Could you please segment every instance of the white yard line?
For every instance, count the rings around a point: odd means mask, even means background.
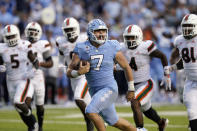
[[[60,124],[75,125],[85,125],[85,122],[79,121],[63,121],[55,120],[57,121],[49,120],[45,120],[44,123],[47,124]],[[22,121],[20,120],[16,120],[4,119],[0,119],[0,122],[13,123],[22,123]],[[172,125],[168,124],[168,127],[171,128],[184,128],[188,126],[189,125],[173,125],[175,124]],[[145,127],[157,127],[157,125],[155,124],[147,124],[146,122]]]
[[[187,112],[185,111],[161,111],[157,113],[160,115],[165,116],[187,116]],[[56,119],[65,118],[83,118],[82,114],[78,113],[74,113],[76,114],[69,114],[58,116],[53,116],[53,118],[58,118]],[[118,112],[118,116],[123,117],[133,117],[132,111],[131,113]]]

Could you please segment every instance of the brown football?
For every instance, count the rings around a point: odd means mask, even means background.
[[[80,60],[82,61],[82,65],[85,66],[87,63],[87,61],[85,60]],[[78,70],[80,65],[80,63],[77,63],[79,64],[72,69],[77,70]]]
[[[83,67],[84,66],[87,65],[87,61],[85,60],[81,60],[82,62]]]

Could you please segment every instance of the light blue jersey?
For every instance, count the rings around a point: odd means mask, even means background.
[[[88,86],[91,88],[93,88],[96,90],[100,87],[106,85],[114,83],[115,81],[113,73],[114,64],[114,60],[117,52],[120,51],[121,48],[119,42],[115,40],[107,40],[105,43],[98,48],[94,47],[96,46],[91,45],[89,41],[85,41],[84,43],[78,43],[75,48],[74,51],[79,56],[81,60],[86,60],[90,62],[90,70],[87,74],[86,72],[86,77],[88,82]]]
[[[115,106],[114,104],[118,96],[118,87],[113,75],[114,61],[115,57],[117,53],[121,48],[119,42],[115,40],[107,40],[105,43],[98,48],[94,47],[89,41],[82,43],[77,44],[74,50],[74,52],[78,55],[81,60],[86,60],[90,62],[90,71],[86,74],[86,78],[88,82],[89,90],[90,94],[92,97],[92,99],[89,105],[87,105],[85,113],[99,113],[103,118],[109,125],[114,125],[118,120],[119,119],[116,113]]]

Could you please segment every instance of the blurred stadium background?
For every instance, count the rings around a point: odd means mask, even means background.
[[[108,25],[109,31],[109,39],[116,39],[120,42],[123,42],[122,34],[125,27],[130,24],[138,24],[143,30],[144,36],[144,40],[148,40],[150,39],[154,41],[159,49],[164,52],[169,60],[170,55],[173,48],[173,41],[176,36],[181,33],[180,27],[180,23],[184,15],[191,13],[197,14],[197,0],[96,0],[98,1],[90,0],[0,0],[0,42],[3,42],[2,33],[3,28],[8,24],[14,24],[19,27],[22,39],[24,36],[24,29],[27,24],[32,21],[36,21],[41,24],[43,31],[42,39],[46,39],[52,43],[53,47],[53,53],[54,67],[48,70],[45,70],[46,88],[46,100],[45,98],[46,107],[50,107],[46,114],[46,127],[48,131],[56,130],[56,125],[61,127],[66,130],[67,127],[63,126],[64,125],[69,125],[71,127],[73,123],[78,123],[79,127],[85,127],[81,117],[76,120],[81,119],[81,121],[77,122],[72,118],[68,118],[69,122],[66,124],[63,118],[61,120],[59,126],[55,120],[58,115],[68,114],[73,111],[75,115],[75,111],[79,113],[78,109],[73,108],[74,107],[73,98],[73,94],[70,87],[69,79],[62,72],[58,70],[58,52],[55,45],[55,40],[57,36],[62,35],[61,26],[64,19],[71,16],[79,20],[80,24],[81,32],[86,32],[87,23],[94,18],[101,18]],[[182,114],[176,119],[172,118],[172,124],[177,125],[179,131],[187,129],[187,119],[185,109],[181,103],[182,99],[181,94],[184,83],[184,76],[182,71],[176,72],[171,75],[173,91],[165,91],[164,87],[159,86],[163,75],[163,70],[160,61],[156,59],[153,59],[151,65],[151,72],[152,78],[156,81],[157,85],[152,102],[158,106],[157,108],[161,111],[169,111],[172,109],[171,115],[174,111],[176,118],[176,110]],[[17,129],[18,126],[20,131],[22,131],[24,125],[20,122],[16,113],[11,106],[11,102],[9,99],[8,93],[4,85],[5,79],[5,73],[0,73],[0,131]],[[120,108],[119,106],[118,111],[132,114],[125,100],[124,96],[126,88],[120,86],[120,96],[117,101],[117,105],[127,106],[126,107]],[[177,129],[172,126],[171,130],[175,131]],[[119,72],[116,79],[120,79]],[[60,108],[55,109],[53,105]],[[72,107],[72,108],[64,109],[66,107]],[[10,120],[10,122],[5,122],[6,120]],[[127,119],[131,121],[131,117]],[[9,129],[7,129],[7,125],[9,125]],[[152,129],[156,130],[156,126]],[[151,121],[149,121],[150,126]],[[72,128],[73,131],[76,130]]]

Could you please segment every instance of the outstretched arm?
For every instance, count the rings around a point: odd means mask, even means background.
[[[135,91],[134,86],[134,82],[132,72],[132,70],[129,65],[128,62],[121,52],[118,52],[116,56],[116,60],[123,69],[125,73],[128,83],[128,91],[126,96],[127,100],[131,102],[131,107],[133,111],[134,120],[137,127],[143,127],[143,117],[142,113],[140,109],[140,103],[136,98],[135,100],[135,96],[134,91]]]
[[[153,57],[159,58],[161,60],[163,67],[167,66],[168,64],[167,58],[166,58],[165,54],[160,51],[160,50],[157,49],[151,53],[150,56]]]
[[[171,64],[174,64],[170,66],[170,71],[176,70],[180,70],[184,68],[183,64],[183,60],[180,58],[179,57],[179,52],[178,48],[174,48],[171,54],[170,60]],[[176,62],[177,58],[179,58],[178,62]]]
[[[176,63],[176,62],[179,58],[179,52],[178,48],[173,48],[170,58],[170,63],[171,65]]]
[[[128,82],[128,89],[127,96],[126,96],[128,101],[130,101],[135,98],[134,93],[135,89],[134,88],[134,83],[133,79],[132,70],[129,65],[128,62],[120,50],[119,53],[118,51],[115,58],[119,65],[121,66],[125,73],[126,78]]]
[[[164,54],[160,51],[157,49],[151,53],[150,56],[153,57],[159,58],[161,60],[164,70],[164,76],[160,85],[162,85],[160,86],[164,85],[165,82],[166,90],[169,90],[167,89],[171,90],[171,85],[170,72],[168,66],[168,62],[166,57],[165,54]]]

